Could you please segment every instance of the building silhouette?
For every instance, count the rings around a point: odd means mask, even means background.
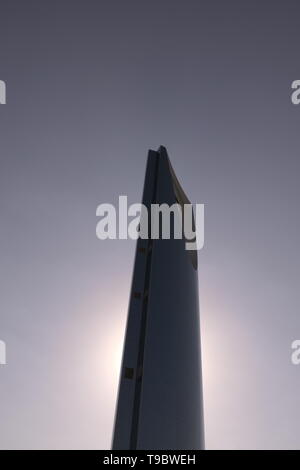
[[[166,450],[187,449],[204,449],[204,435],[200,337],[198,295],[197,251],[186,251],[185,246],[185,239],[160,239],[137,240],[134,268],[120,377],[112,446],[113,450],[122,449]],[[190,203],[178,181],[164,147],[160,147],[158,151],[149,150],[142,202],[149,210],[152,203],[172,205],[176,202],[182,205]]]

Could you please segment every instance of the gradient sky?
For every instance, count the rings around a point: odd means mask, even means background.
[[[204,383],[206,446],[210,449],[300,448],[300,366],[291,365],[291,342],[300,337],[299,169],[300,107],[290,104],[291,82],[300,78],[299,57],[300,31],[300,6],[298,1],[129,0],[77,1],[2,0],[0,7],[0,79],[7,83],[7,105],[0,105],[0,339],[7,343],[7,366],[0,366],[0,448],[100,449],[110,446],[120,360],[135,248],[133,241],[98,241],[95,234],[97,205],[104,202],[116,203],[120,194],[126,194],[132,203],[141,199],[147,151],[164,144],[183,187],[192,201],[205,204],[205,247],[199,254],[199,275]]]

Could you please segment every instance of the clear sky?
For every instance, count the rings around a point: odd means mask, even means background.
[[[300,448],[300,366],[291,365],[291,341],[300,338],[299,169],[299,139],[300,107],[290,104],[291,82],[299,78],[300,9],[298,1],[210,1],[189,0],[29,1],[3,0],[0,6],[0,79],[7,83],[7,104],[0,107],[0,338],[7,343],[7,366],[0,366],[0,448],[108,448],[110,444],[122,345],[133,263],[134,241],[99,241],[96,237],[96,206],[103,202],[116,203],[120,194],[128,195],[129,202],[140,202],[148,148],[166,145],[175,171],[191,201],[205,204],[205,247],[199,254],[199,279],[205,410],[206,444],[208,449]]]

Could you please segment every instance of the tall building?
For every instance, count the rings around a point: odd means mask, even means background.
[[[204,448],[204,434],[199,313],[198,296],[197,251],[188,251],[185,247],[185,239],[138,239],[137,243],[124,347],[115,420],[112,449],[136,449],[153,450],[200,449]],[[158,151],[149,150],[143,194],[143,203],[148,209],[149,214],[151,204],[188,204],[189,201],[178,181],[170,162],[165,147],[160,147]]]

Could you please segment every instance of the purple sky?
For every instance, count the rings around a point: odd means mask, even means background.
[[[108,448],[110,444],[121,352],[133,263],[134,241],[99,241],[95,236],[97,204],[117,202],[119,194],[127,194],[130,202],[140,202],[148,148],[166,145],[174,168],[191,201],[205,204],[205,247],[199,254],[199,279],[203,357],[206,440],[207,448],[300,448],[300,367],[291,365],[291,342],[300,338],[300,300],[299,139],[300,107],[290,104],[291,82],[299,78],[300,8],[298,1],[204,1],[188,0],[69,1],[5,0],[0,6],[0,79],[7,83],[7,105],[0,105],[0,339],[7,343],[7,366],[0,366],[0,448]]]

